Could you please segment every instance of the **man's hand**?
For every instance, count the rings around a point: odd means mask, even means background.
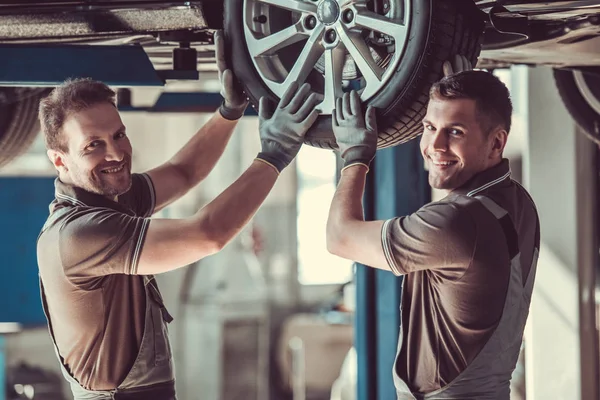
[[[336,100],[336,108],[332,114],[332,122],[333,130],[339,149],[340,154],[344,161],[344,169],[350,166],[358,164],[364,165],[368,168],[375,155],[377,148],[377,140],[378,134],[377,129],[375,108],[369,107],[366,113],[366,117],[363,117],[361,104],[359,94],[355,91],[351,91]]]
[[[221,84],[221,94],[224,100],[219,109],[220,113],[225,119],[232,120],[236,120],[242,117],[248,105],[248,102],[244,93],[231,70],[227,65],[225,53],[225,43],[222,30],[217,30],[214,35],[214,39],[216,48],[216,56],[219,80]]]
[[[454,62],[448,61],[444,61],[443,68],[444,76],[447,77],[451,75],[461,73],[459,72],[470,71],[474,69],[471,63],[465,56],[461,55],[455,55]]]
[[[297,83],[293,82],[282,97],[274,113],[270,112],[267,97],[261,97],[259,105],[259,127],[262,150],[258,155],[256,159],[266,162],[276,168],[279,173],[295,158],[302,145],[305,134],[318,118],[318,112],[315,108],[319,101],[317,94],[310,91],[311,87],[306,83],[299,88]]]

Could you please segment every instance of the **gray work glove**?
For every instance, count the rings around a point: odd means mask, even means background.
[[[239,83],[236,79],[231,69],[228,68],[225,53],[225,42],[222,30],[217,30],[214,35],[216,51],[216,58],[218,70],[218,76],[221,86],[221,94],[224,99],[219,109],[220,114],[226,119],[231,120],[236,120],[242,117],[248,105],[248,101]]]
[[[356,91],[351,91],[336,100],[336,108],[332,114],[332,124],[333,130],[339,149],[340,155],[344,161],[343,169],[353,165],[360,164],[364,165],[368,168],[375,155],[377,148],[377,141],[378,137],[375,108],[373,107],[368,107],[365,117],[363,116],[360,98]]]
[[[470,71],[474,69],[471,63],[465,56],[461,55],[455,55],[453,62],[449,61],[444,61],[443,68],[444,76],[447,77],[451,75],[461,73],[459,72]]]
[[[305,134],[318,118],[318,112],[315,108],[319,101],[317,94],[310,91],[310,85],[305,83],[300,89],[295,81],[290,86],[281,99],[276,109],[272,114],[269,109],[268,99],[264,96],[259,101],[259,128],[262,151],[258,154],[257,158],[270,164],[280,172],[295,158],[303,143]]]

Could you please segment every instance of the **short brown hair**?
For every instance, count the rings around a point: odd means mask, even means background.
[[[99,103],[108,102],[116,106],[116,93],[104,83],[93,80],[89,78],[79,78],[77,79],[69,79],[59,86],[54,89],[48,96],[41,100],[39,108],[39,118],[44,135],[47,149],[66,151],[68,150],[66,144],[61,136],[61,132],[66,119],[73,113],[81,111]]]
[[[482,118],[481,125],[485,133],[490,133],[495,127],[502,126],[508,134],[511,130],[513,107],[509,91],[505,84],[493,74],[485,71],[474,71],[466,71],[446,77],[441,80],[432,86],[430,93],[430,99],[471,99],[476,102],[478,112]]]

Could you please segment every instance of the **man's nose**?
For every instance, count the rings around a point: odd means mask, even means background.
[[[431,144],[432,148],[436,151],[446,151],[447,149],[448,144],[447,137],[444,131],[442,130],[438,130],[433,136]]]
[[[119,162],[123,160],[124,158],[125,153],[121,147],[116,143],[114,141],[110,141],[107,145],[107,150],[106,155],[105,157],[107,161],[115,161]]]

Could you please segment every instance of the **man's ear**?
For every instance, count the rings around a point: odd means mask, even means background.
[[[491,156],[493,157],[497,156],[502,157],[507,142],[508,134],[505,129],[499,127],[495,131],[491,133],[492,149]]]
[[[47,150],[47,155],[50,160],[57,170],[58,171],[68,171],[68,169],[65,163],[65,156],[63,152],[56,150],[51,149]]]

